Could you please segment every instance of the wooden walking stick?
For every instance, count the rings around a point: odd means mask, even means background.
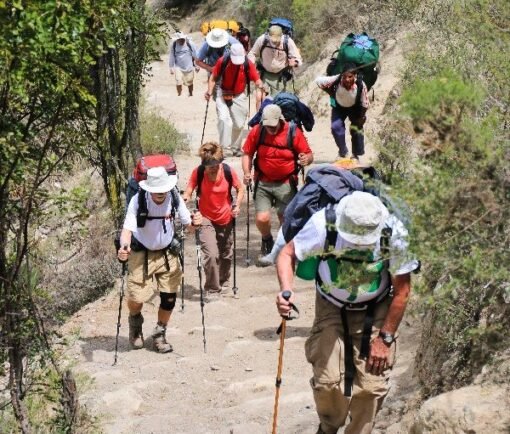
[[[279,400],[280,388],[282,381],[283,357],[285,335],[286,333],[286,321],[294,319],[297,317],[291,317],[289,312],[289,316],[285,317],[282,316],[282,321],[280,326],[277,331],[280,336],[280,344],[278,362],[278,366],[276,379],[275,386],[275,400],[274,404],[273,417],[272,434],[276,434],[277,421],[278,411],[278,404]],[[292,295],[290,291],[283,291],[282,296],[284,299],[288,301]],[[295,305],[291,303],[291,307],[299,316],[299,311]]]

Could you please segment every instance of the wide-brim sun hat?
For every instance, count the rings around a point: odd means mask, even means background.
[[[340,200],[336,210],[336,225],[339,235],[345,240],[355,245],[375,245],[379,239],[386,220],[390,214],[387,209],[378,197],[366,192],[356,191]]]
[[[181,32],[177,32],[172,35],[171,39],[174,41],[181,39],[186,39],[187,35],[185,33]]]
[[[241,65],[244,64],[245,60],[246,53],[244,47],[239,43],[231,45],[230,50],[230,58],[233,64],[237,65]]]
[[[229,40],[229,35],[227,31],[219,28],[215,28],[210,31],[206,36],[206,41],[209,46],[213,48],[218,48],[226,46]]]
[[[177,175],[168,175],[164,167],[155,167],[147,170],[147,179],[139,182],[140,188],[151,193],[165,193],[169,191],[176,186],[178,178]]]

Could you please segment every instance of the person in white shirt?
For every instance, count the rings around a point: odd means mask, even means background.
[[[346,133],[345,122],[348,117],[351,123],[349,129],[351,137],[352,153],[352,157],[357,159],[364,154],[364,142],[363,127],[366,120],[366,112],[369,106],[369,102],[367,88],[361,77],[358,77],[356,64],[348,63],[343,66],[342,73],[334,76],[323,76],[316,79],[316,84],[330,95],[332,108],[331,117],[331,131],[338,149],[338,157],[345,158],[348,153],[345,137]]]
[[[147,170],[147,179],[139,183],[141,190],[131,200],[129,204],[120,238],[120,247],[117,258],[122,262],[128,261],[127,304],[129,311],[129,341],[133,349],[141,349],[144,344],[142,329],[143,319],[142,312],[143,304],[154,296],[153,279],[160,297],[157,324],[152,334],[154,350],[161,353],[173,351],[171,344],[166,341],[166,328],[176,301],[177,291],[181,281],[182,271],[178,256],[180,249],[179,241],[175,237],[173,219],[177,215],[188,230],[192,230],[201,224],[201,215],[197,212],[192,217],[181,197],[176,193],[171,193],[177,182],[177,175],[168,175],[164,167],[157,167]],[[138,209],[148,209],[145,217]]]
[[[282,316],[288,316],[296,297],[292,291],[296,259],[299,263],[296,275],[315,281],[316,291],[315,318],[310,337],[305,344],[305,354],[313,369],[311,384],[320,421],[318,434],[332,434],[347,423],[345,434],[370,434],[374,420],[389,390],[389,375],[395,361],[397,330],[405,311],[411,288],[411,272],[419,270],[419,262],[408,254],[407,231],[402,222],[389,212],[378,197],[366,192],[356,191],[342,199],[335,207],[329,206],[315,213],[298,234],[283,249],[277,258],[277,272],[281,290],[276,299],[277,309]],[[288,301],[283,298],[282,291],[290,291],[291,295]]]

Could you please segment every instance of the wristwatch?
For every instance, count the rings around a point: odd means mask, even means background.
[[[396,338],[395,337],[393,334],[381,331],[379,333],[379,337],[381,337],[384,343],[389,346],[390,345],[394,342]]]

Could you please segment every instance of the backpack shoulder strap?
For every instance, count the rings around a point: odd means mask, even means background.
[[[178,209],[180,201],[180,198],[179,193],[176,187],[173,187],[170,192],[172,201],[171,214],[172,220],[175,221],[176,210]]]
[[[266,132],[266,131],[262,124],[262,119],[261,122],[259,124],[259,132],[258,139],[256,145],[255,150],[258,151],[259,146],[264,143]]]
[[[289,56],[289,35],[287,34],[284,35],[283,44],[284,50],[286,54],[288,60]]]
[[[223,57],[222,63],[220,71],[220,77],[223,77],[223,75],[225,71],[227,66],[230,59],[230,54],[225,54]]]
[[[325,208],[326,226],[326,237],[324,247],[324,254],[327,255],[330,250],[335,248],[338,234],[336,227],[336,207],[330,204]]]
[[[138,208],[136,217],[137,223],[137,227],[141,228],[145,226],[147,220],[148,214],[148,208],[147,203],[146,194],[145,190],[139,188],[138,193]]]
[[[200,164],[197,169],[197,179],[196,196],[199,197],[200,197],[201,191],[201,186],[203,181],[205,169],[205,166],[202,164]]]
[[[268,46],[269,42],[269,36],[267,32],[264,35],[264,39],[261,46],[259,53],[259,55],[260,59],[262,57],[262,53],[264,49]]]
[[[294,148],[293,139],[294,141],[297,125],[295,121],[291,120],[289,123],[289,127],[287,137],[287,145],[290,150],[297,156],[297,155]]]
[[[228,190],[231,203],[232,202],[233,202],[232,190],[233,182],[233,178],[231,169],[229,165],[225,163],[222,163],[224,172],[225,179],[227,180],[228,184]]]
[[[176,45],[177,41],[174,41],[172,45],[174,60],[175,63],[176,55]]]
[[[356,82],[357,88],[357,90],[355,102],[355,106],[358,107],[361,105],[361,97],[363,89],[363,81],[362,74],[360,73],[358,73]]]
[[[248,96],[251,92],[250,85],[249,66],[249,62],[247,56],[245,56],[244,69],[245,73],[245,77],[248,94]]]

